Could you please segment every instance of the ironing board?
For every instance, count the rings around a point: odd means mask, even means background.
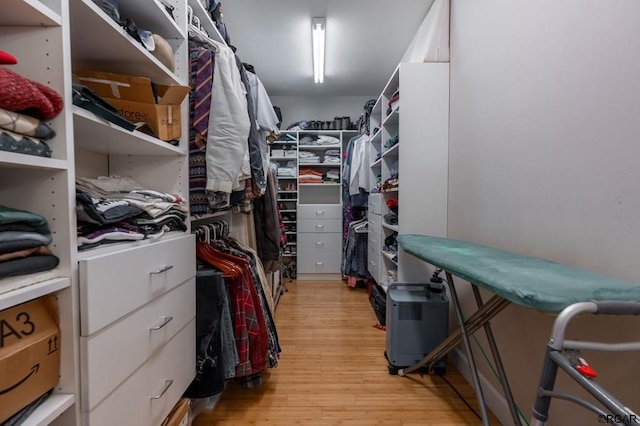
[[[640,350],[640,342],[618,343],[581,342],[566,340],[564,334],[570,320],[579,314],[640,315],[640,286],[603,275],[559,263],[458,240],[413,234],[397,236],[398,245],[406,252],[444,271],[446,275],[450,296],[460,327],[421,361],[398,372],[404,376],[426,366],[430,368],[462,342],[469,360],[474,387],[479,401],[484,426],[489,424],[486,406],[468,336],[484,328],[514,424],[521,424],[489,321],[511,303],[549,313],[558,313],[547,348],[536,401],[533,411],[532,425],[542,426],[547,422],[551,397],[566,399],[602,415],[620,416],[621,424],[640,424],[639,417],[591,378],[586,376],[584,370],[576,365],[576,353],[581,349],[612,351]],[[559,366],[613,414],[607,413],[594,404],[576,396],[552,390]],[[471,283],[478,310],[465,321],[453,280],[453,275]],[[494,294],[485,304],[478,288],[482,288]]]

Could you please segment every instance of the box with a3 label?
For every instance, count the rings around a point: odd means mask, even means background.
[[[58,326],[56,300],[54,296],[46,296],[0,311],[0,423],[4,422],[53,388],[59,380],[60,366],[60,332]]]

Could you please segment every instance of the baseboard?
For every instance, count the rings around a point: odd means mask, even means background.
[[[487,406],[503,425],[509,425],[513,423],[509,408],[506,399],[503,395],[501,389],[496,388],[480,371],[479,376],[480,382]],[[453,351],[449,353],[449,360],[453,363],[469,384],[473,384],[467,356],[460,347],[456,347]],[[526,416],[527,413],[523,412]]]
[[[299,281],[315,281],[336,280],[341,280],[343,276],[339,273],[298,273],[298,276],[295,278]]]

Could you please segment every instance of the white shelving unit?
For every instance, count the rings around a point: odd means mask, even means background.
[[[282,260],[285,267],[296,261],[297,255],[297,234],[296,230],[297,216],[297,207],[299,196],[299,187],[297,174],[298,166],[298,132],[283,131],[279,138],[270,145],[270,155],[269,159],[276,168],[280,168],[281,173],[276,173],[278,182],[278,197],[277,201],[283,220],[287,237],[287,243],[283,249]],[[293,176],[288,173],[282,173],[283,168],[294,171]],[[279,285],[276,290],[276,295],[278,295],[283,291]]]
[[[52,394],[29,418],[25,424],[67,426],[129,424],[157,426],[169,412],[195,375],[195,247],[191,233],[170,233],[159,239],[117,244],[79,252],[77,248],[75,205],[75,177],[115,175],[130,177],[150,189],[179,194],[188,200],[188,100],[182,103],[182,136],[176,146],[137,131],[129,132],[73,105],[71,88],[74,70],[96,70],[147,77],[157,83],[187,85],[189,76],[186,0],[172,0],[174,20],[159,0],[141,0],[119,3],[121,15],[134,19],[139,28],[145,28],[164,37],[174,49],[175,70],[170,70],[131,37],[91,0],[7,0],[0,15],[0,47],[19,59],[11,69],[30,79],[46,84],[64,97],[64,109],[49,125],[55,129],[56,137],[46,143],[52,148],[52,159],[0,151],[0,204],[41,214],[47,219],[54,237],[50,248],[60,260],[59,267],[47,272],[0,280],[0,310],[49,294],[56,296],[61,336],[60,378]],[[152,339],[136,339],[124,346],[119,344],[142,330],[145,337],[162,316],[176,318]],[[115,369],[101,369],[103,359],[125,360]],[[148,397],[162,392],[164,380],[174,380],[163,397],[152,402]],[[120,329],[116,340],[108,331]],[[206,23],[205,14],[199,9],[201,22]],[[208,34],[216,39],[213,29]]]
[[[309,163],[299,162],[299,171],[308,168],[323,173],[332,172],[339,177],[337,182],[313,183],[305,183],[299,182],[298,229],[298,280],[341,279],[342,239],[342,159],[343,149],[350,137],[357,132],[347,131],[318,130],[316,131],[301,131],[298,136],[301,140],[307,135],[312,137],[323,135],[334,137],[338,140],[335,145],[308,145],[299,144],[298,151],[307,151],[319,155],[320,163]],[[330,150],[337,150],[341,162],[334,163],[325,161],[326,152]]]
[[[401,63],[396,69],[376,102],[370,117],[370,129],[373,135],[370,139],[370,179],[372,183],[368,209],[369,223],[368,268],[373,278],[385,290],[391,281],[418,282],[430,273],[428,265],[399,250],[396,260],[391,254],[382,250],[386,239],[393,235],[414,233],[446,237],[447,217],[449,75],[449,65],[445,63]],[[387,203],[391,200],[397,200],[398,206],[397,224],[388,222],[390,210]],[[400,94],[400,102],[392,108],[389,101],[398,90]],[[397,177],[398,186],[385,185],[393,175]]]
[[[56,137],[46,142],[53,151],[52,158],[46,158],[0,151],[0,178],[4,183],[0,188],[0,204],[37,213],[46,218],[53,235],[53,242],[49,247],[60,260],[59,267],[49,271],[0,280],[0,309],[5,309],[47,295],[54,295],[57,301],[58,325],[61,331],[60,378],[52,396],[32,414],[27,423],[38,425],[50,424],[66,412],[74,425],[77,418],[75,409],[79,394],[78,359],[77,355],[78,305],[77,282],[73,274],[75,235],[73,172],[73,145],[71,115],[66,111],[47,123],[56,130]],[[68,7],[64,1],[11,0],[3,4],[3,10],[0,19],[0,47],[17,57],[18,65],[12,65],[10,69],[30,79],[47,85],[60,94],[71,104],[68,58]]]

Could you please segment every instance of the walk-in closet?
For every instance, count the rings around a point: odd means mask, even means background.
[[[637,121],[640,5],[636,2],[556,1],[370,0],[4,0],[0,14],[0,426],[459,425],[640,424],[639,385],[640,248]]]

